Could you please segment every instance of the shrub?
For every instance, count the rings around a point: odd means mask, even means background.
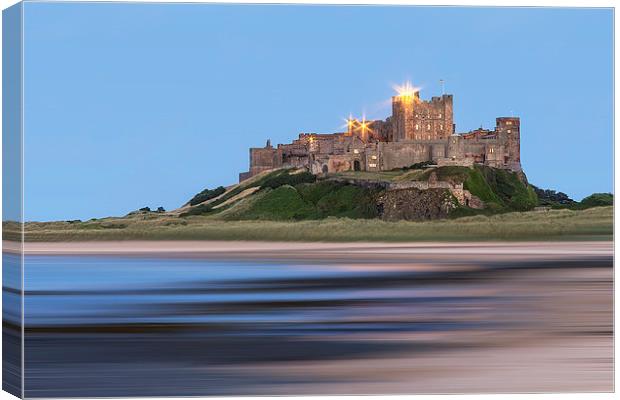
[[[436,165],[433,161],[425,161],[423,162],[415,163],[409,166],[407,166],[400,168],[394,168],[389,171],[400,171],[417,170],[424,169],[424,167]]]
[[[538,204],[542,206],[554,206],[569,205],[577,203],[566,194],[562,192],[558,192],[554,190],[544,189],[539,188],[534,185],[530,185],[536,194],[538,198]]]
[[[183,217],[195,215],[200,215],[207,214],[213,211],[213,208],[208,205],[202,204],[191,208],[187,211],[180,214],[180,217]]]
[[[214,189],[206,189],[202,191],[193,197],[189,202],[190,205],[196,205],[201,203],[219,196],[225,192],[226,190],[224,187],[220,186]]]
[[[586,197],[579,202],[576,208],[583,209],[602,206],[613,206],[613,194],[609,193],[594,193],[591,195]]]
[[[426,161],[424,162],[416,163],[410,166],[409,169],[423,169],[428,166],[435,165],[434,161]]]
[[[270,176],[264,181],[259,185],[263,188],[268,188],[275,189],[281,186],[286,185],[294,186],[299,184],[306,183],[314,183],[316,180],[316,176],[306,171],[299,173],[293,174],[289,174],[288,171],[283,171],[283,173]]]

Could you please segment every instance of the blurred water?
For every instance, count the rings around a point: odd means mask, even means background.
[[[25,277],[26,369],[26,397],[287,394],[420,393],[585,390],[599,391],[612,389],[612,257],[599,255],[572,259],[547,257],[525,261],[518,258],[496,261],[468,256],[457,261],[433,254],[432,259],[400,261],[396,267],[390,259],[349,262],[302,262],[270,260],[242,261],[193,258],[159,258],[104,256],[27,256]]]
[[[21,255],[6,252],[2,252],[2,275],[3,281],[2,304],[3,321],[2,340],[2,389],[18,397],[22,395],[21,391],[22,381],[22,332],[20,328],[22,319],[22,308],[21,304],[22,296],[22,262]]]

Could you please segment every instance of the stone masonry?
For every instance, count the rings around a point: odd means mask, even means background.
[[[520,155],[520,119],[516,117],[498,117],[493,131],[481,128],[457,135],[453,121],[453,96],[445,94],[427,101],[420,99],[419,91],[392,96],[392,115],[386,119],[369,121],[349,119],[347,131],[328,134],[303,133],[289,144],[279,144],[274,148],[268,140],[264,148],[250,148],[250,170],[239,175],[240,182],[265,170],[287,167],[306,168],[314,174],[348,171],[385,171],[409,166],[422,162],[432,162],[438,165],[454,165],[471,166],[478,164],[521,172]]]

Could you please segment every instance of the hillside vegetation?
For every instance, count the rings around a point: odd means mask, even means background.
[[[462,182],[464,188],[485,202],[487,208],[492,211],[529,211],[538,205],[538,200],[533,188],[529,186],[522,175],[506,170],[480,166],[472,168],[462,167],[442,167],[425,170],[423,174],[417,177],[418,180],[427,180],[429,175],[434,172],[439,180]]]
[[[516,173],[485,167],[468,168],[464,167],[440,167],[438,168],[416,169],[406,168],[401,170],[382,172],[351,172],[332,174],[319,180],[308,172],[296,170],[279,170],[261,174],[248,181],[235,186],[217,197],[212,196],[201,203],[196,203],[195,199],[203,193],[212,193],[208,189],[193,198],[188,204],[195,206],[183,209],[180,217],[188,217],[194,215],[217,215],[224,220],[296,220],[319,219],[330,217],[343,217],[357,219],[365,219],[381,217],[382,209],[378,200],[385,191],[383,183],[389,182],[426,181],[433,172],[438,180],[464,184],[464,188],[482,200],[486,205],[485,210],[476,210],[460,205],[453,199],[449,214],[453,217],[514,211],[525,211],[533,209],[538,203],[535,191]],[[235,202],[229,202],[225,208],[219,206],[251,187],[259,188],[250,195],[240,198]],[[415,191],[411,191],[410,202],[421,201],[417,199]],[[436,214],[430,213],[430,219]]]
[[[483,215],[421,222],[405,221],[390,222],[377,219],[326,218],[321,220],[294,221],[266,221],[262,220],[224,221],[208,216],[194,216],[187,218],[152,214],[122,218],[109,218],[79,223],[55,222],[26,224],[25,241],[79,241],[102,240],[249,240],[272,241],[476,241],[533,240],[611,240],[613,236],[613,207],[598,207],[585,210],[562,210],[515,212],[489,216]]]
[[[146,207],[119,218],[111,217],[86,221],[30,222],[25,225],[26,241],[155,239],[266,240],[323,240],[346,241],[369,240],[401,241],[416,240],[514,240],[609,239],[613,233],[613,208],[605,206],[614,202],[611,194],[595,194],[579,202],[570,201],[560,210],[556,205],[532,212],[541,203],[536,193],[542,190],[528,184],[524,175],[486,167],[451,167],[425,168],[415,166],[387,172],[343,172],[319,178],[303,170],[285,169],[264,172],[236,185],[203,190],[176,211],[164,212],[163,208],[153,211]],[[484,202],[484,209],[474,209],[461,205],[448,189],[388,189],[389,184],[430,180],[431,176],[435,180],[463,184],[464,188]],[[9,223],[4,226],[6,239],[20,238],[20,225]],[[543,192],[544,197],[565,199],[552,191]]]
[[[582,199],[580,202],[574,200],[564,193],[553,190],[549,190],[541,189],[533,185],[531,185],[537,195],[539,205],[556,209],[569,209],[580,210],[594,207],[613,206],[614,201],[613,194],[609,193],[595,193]]]

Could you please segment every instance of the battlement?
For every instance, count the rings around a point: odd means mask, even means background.
[[[432,96],[430,102],[433,103],[440,103],[448,101],[452,101],[453,97],[453,95],[451,94],[444,94],[441,96]]]
[[[520,126],[520,118],[518,117],[497,117],[496,120],[496,126],[499,127],[507,127],[512,126],[518,129]]]

